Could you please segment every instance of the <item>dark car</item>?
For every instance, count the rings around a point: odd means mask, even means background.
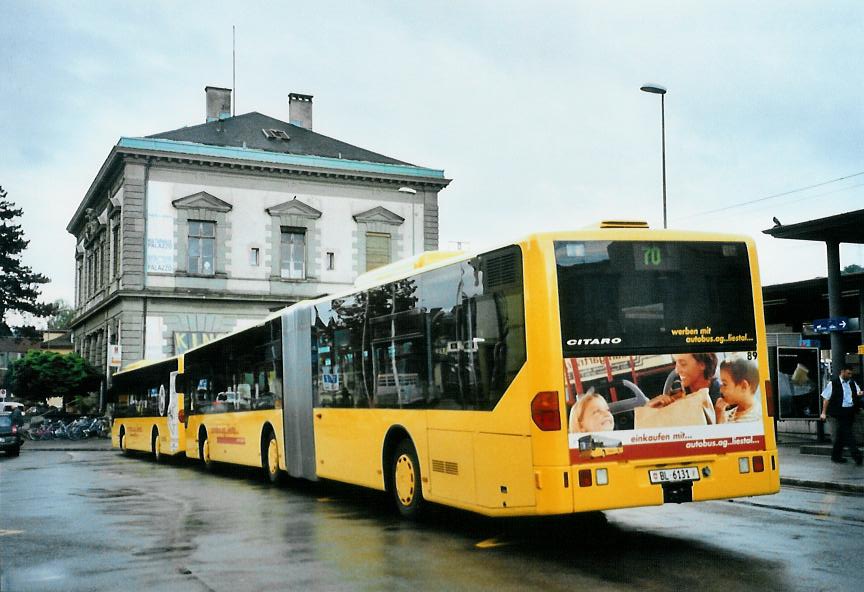
[[[12,414],[0,414],[0,450],[4,451],[10,456],[18,456],[23,439],[19,426],[13,422]]]

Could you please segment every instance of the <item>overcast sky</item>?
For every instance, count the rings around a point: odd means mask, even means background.
[[[730,231],[754,236],[759,244],[762,279],[765,285],[826,275],[823,244],[777,240],[762,234],[775,216],[787,224],[864,208],[864,5],[860,2],[506,2],[214,2],[97,2],[0,0],[0,184],[24,211],[23,226],[30,245],[24,261],[54,281],[43,289],[46,299],[73,300],[74,238],[64,230],[109,152],[121,136],[142,136],[205,122],[204,86],[232,86],[232,25],[236,25],[236,114],[257,111],[287,121],[289,92],[314,94],[314,131],[415,164],[440,169],[454,182],[440,194],[440,248],[465,240],[477,248],[540,230],[574,229],[608,218],[646,219],[653,227],[662,227],[660,97],[638,91],[645,81],[666,85],[668,212],[670,228]],[[864,248],[850,245],[841,248],[841,265],[864,264]]]

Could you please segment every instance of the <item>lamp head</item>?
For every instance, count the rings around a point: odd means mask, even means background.
[[[660,85],[652,83],[645,83],[639,90],[650,93],[657,94],[666,95],[667,89]]]

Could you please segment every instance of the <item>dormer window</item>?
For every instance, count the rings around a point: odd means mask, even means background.
[[[271,140],[275,140],[290,141],[290,136],[284,130],[276,129],[261,129],[266,138]]]

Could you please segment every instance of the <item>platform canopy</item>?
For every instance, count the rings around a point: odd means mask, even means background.
[[[827,242],[850,243],[860,244],[864,243],[864,209],[788,225],[779,224],[762,232],[776,238]]]

